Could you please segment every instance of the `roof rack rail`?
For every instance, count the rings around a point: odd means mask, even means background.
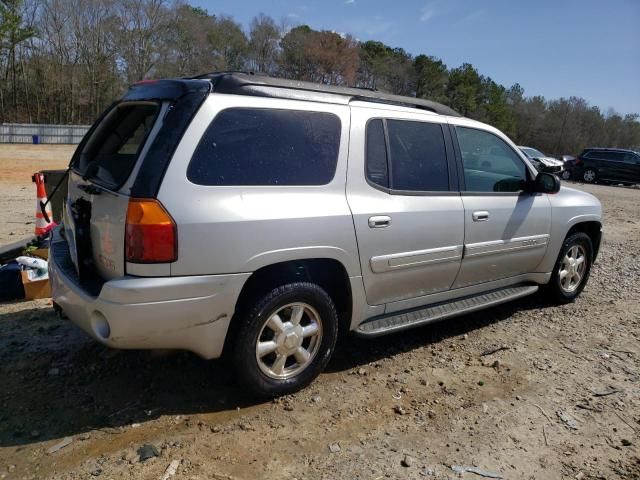
[[[449,107],[436,102],[418,98],[390,94],[366,88],[343,87],[326,85],[303,81],[293,80],[268,76],[251,72],[216,72],[201,74],[190,79],[209,79],[213,86],[213,91],[222,93],[308,100],[347,104],[354,100],[374,102],[409,107],[433,112],[442,115],[461,117],[462,115]],[[299,92],[307,92],[303,97]]]

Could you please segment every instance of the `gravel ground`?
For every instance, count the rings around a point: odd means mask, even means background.
[[[640,287],[640,217],[638,189],[601,186],[578,186],[599,196],[605,209],[605,241],[585,292],[576,302],[559,307],[548,306],[540,295],[441,323],[374,340],[346,339],[324,374],[303,392],[270,402],[255,402],[238,388],[223,361],[204,361],[188,353],[116,351],[99,346],[67,321],[56,318],[47,300],[0,304],[0,478],[83,478],[161,479],[165,473],[174,479],[425,479],[483,478],[474,473],[456,473],[451,466],[475,467],[508,479],[640,479]]]

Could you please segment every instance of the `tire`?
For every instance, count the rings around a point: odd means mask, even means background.
[[[560,251],[549,282],[543,289],[548,299],[557,304],[562,304],[571,302],[580,295],[588,281],[592,264],[593,254],[593,248],[591,239],[586,233],[578,232],[567,237],[564,242]],[[584,260],[576,266],[570,266],[571,258],[579,259],[581,256]],[[580,279],[576,281],[578,273]],[[584,264],[584,268],[579,266]],[[562,274],[563,271],[568,273]]]
[[[589,183],[594,183],[596,182],[598,177],[597,173],[594,169],[590,168],[589,168],[585,170],[584,169],[582,176],[584,182]]]
[[[316,284],[303,282],[284,284],[260,298],[237,319],[240,323],[233,341],[232,360],[241,387],[260,397],[274,397],[293,393],[307,386],[324,370],[334,352],[338,331],[338,317],[334,303],[327,293]]]
[[[568,170],[563,170],[562,174],[561,175],[562,180],[567,180],[571,179],[571,172]]]

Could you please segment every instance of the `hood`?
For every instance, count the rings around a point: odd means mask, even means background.
[[[548,166],[559,166],[563,165],[563,162],[554,158],[550,157],[539,157],[535,159],[539,160],[542,163]]]

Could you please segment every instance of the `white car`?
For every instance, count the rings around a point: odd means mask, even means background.
[[[564,169],[564,162],[548,156],[536,149],[524,146],[517,146],[532,162],[538,171],[543,171],[560,175]]]

